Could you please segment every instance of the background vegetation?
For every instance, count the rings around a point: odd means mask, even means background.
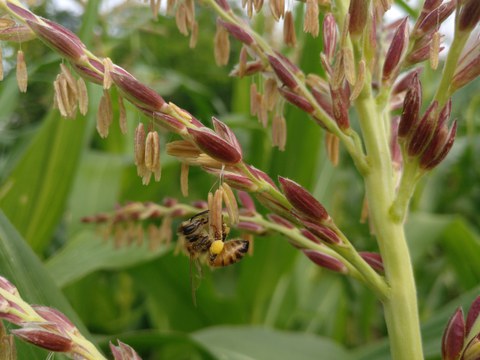
[[[146,246],[114,248],[113,242],[104,242],[94,226],[80,223],[81,217],[109,210],[128,201],[161,201],[167,196],[181,198],[178,162],[162,153],[163,173],[161,182],[143,186],[133,163],[133,129],[141,115],[129,106],[129,134],[123,137],[116,125],[107,139],[102,141],[95,130],[95,117],[102,88],[89,84],[91,112],[72,121],[62,119],[57,110],[52,110],[53,83],[60,59],[37,40],[22,44],[29,70],[29,90],[25,95],[18,92],[14,73],[16,49],[2,43],[7,74],[0,86],[0,274],[15,283],[27,301],[58,307],[91,333],[93,338],[105,349],[109,341],[118,338],[134,347],[146,359],[274,359],[310,359],[326,353],[326,359],[389,359],[385,328],[379,303],[371,292],[352,280],[316,267],[279,236],[257,237],[253,256],[232,267],[211,271],[205,268],[195,307],[191,297],[188,257],[174,254],[174,245],[151,250]],[[272,176],[288,176],[312,191],[358,248],[376,251],[367,225],[359,223],[363,197],[361,180],[345,155],[335,170],[326,157],[323,134],[302,111],[287,107],[288,141],[285,153],[271,147],[270,133],[249,116],[249,79],[240,80],[228,77],[230,67],[218,69],[213,60],[214,21],[211,14],[199,10],[200,38],[196,49],[188,49],[188,39],[179,34],[173,18],[160,17],[154,21],[146,5],[130,2],[100,13],[100,0],[88,1],[83,14],[58,12],[48,0],[35,11],[76,31],[93,52],[110,57],[169,100],[188,110],[207,124],[213,114],[235,129],[249,162]],[[478,81],[454,98],[453,118],[460,118],[458,138],[448,158],[424,180],[416,193],[406,231],[415,266],[426,358],[439,360],[441,333],[455,307],[466,306],[480,293],[480,171],[479,103]],[[300,51],[295,55],[305,71],[321,71],[318,55],[322,44],[299,31]],[[190,195],[186,202],[204,198],[217,180],[193,167],[190,172]],[[18,342],[19,359],[44,359],[47,353]],[[426,68],[422,76],[427,99],[436,80]],[[267,28],[272,24],[259,17],[256,27]],[[235,43],[231,59],[236,59],[239,49]]]

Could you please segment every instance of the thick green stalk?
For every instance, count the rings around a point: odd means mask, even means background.
[[[395,185],[388,141],[385,135],[385,126],[381,114],[382,109],[377,109],[375,101],[367,86],[356,102],[370,166],[370,170],[365,177],[366,194],[368,201],[370,218],[373,223],[384,265],[386,279],[390,289],[390,294],[383,302],[386,322],[390,341],[392,360],[410,360],[423,359],[415,283],[411,261],[402,223],[395,222],[389,214],[389,209],[393,202]]]

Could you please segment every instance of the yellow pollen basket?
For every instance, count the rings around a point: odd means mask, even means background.
[[[216,240],[211,244],[210,249],[210,253],[213,255],[217,255],[221,253],[224,247],[224,244],[222,240]]]

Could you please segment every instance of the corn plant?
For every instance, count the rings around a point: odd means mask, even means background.
[[[280,175],[277,179],[248,161],[246,146],[226,119],[211,113],[211,127],[189,108],[176,104],[115,62],[115,57],[93,52],[75,33],[58,23],[40,16],[15,0],[0,0],[0,40],[19,45],[16,58],[16,79],[19,91],[25,93],[28,89],[27,53],[20,45],[37,39],[61,59],[60,72],[53,84],[53,106],[63,118],[70,119],[87,116],[91,110],[91,83],[101,89],[96,117],[96,129],[101,138],[109,138],[115,116],[119,118],[119,130],[134,140],[133,159],[141,183],[152,188],[173,181],[162,173],[163,150],[181,163],[179,189],[186,198],[195,184],[189,169],[195,168],[211,175],[211,192],[195,202],[167,197],[162,201],[133,201],[114,210],[96,214],[84,214],[83,223],[96,224],[116,241],[117,247],[142,245],[147,237],[151,252],[181,237],[173,247],[180,249],[186,244],[191,263],[205,261],[216,267],[233,264],[240,269],[247,245],[232,260],[225,251],[234,243],[227,240],[228,226],[241,233],[251,249],[255,238],[268,234],[278,234],[315,265],[344,277],[367,288],[382,305],[391,359],[424,359],[414,270],[405,232],[410,203],[417,187],[448,156],[463,118],[451,120],[452,98],[456,92],[473,82],[480,73],[478,26],[480,19],[480,3],[475,0],[425,0],[418,11],[393,22],[387,20],[390,8],[396,3],[410,9],[403,1],[383,0],[306,0],[304,4],[286,4],[280,0],[270,0],[266,10],[262,0],[246,0],[236,4],[225,0],[169,1],[162,9],[160,1],[149,1],[155,19],[161,12],[174,16],[179,33],[190,37],[189,46],[194,48],[202,31],[195,12],[207,12],[215,18],[214,57],[217,66],[229,65],[232,39],[239,48],[237,64],[231,69],[231,77],[249,80],[250,111],[263,127],[271,129],[271,144],[284,152],[304,144],[288,142],[287,126],[299,120],[286,111],[293,106],[324,133],[329,161],[336,167],[341,158],[355,168],[364,189],[362,219],[376,243],[376,251],[363,249],[321,201],[295,179]],[[0,278],[0,316],[21,328],[10,331],[13,335],[50,351],[62,352],[75,359],[104,359],[102,355],[61,312],[50,307],[28,305],[8,280]],[[479,300],[475,299],[465,320],[461,308],[457,310],[446,326],[441,345],[441,357],[446,360],[479,358]],[[176,222],[194,221],[196,214],[206,210],[209,216],[201,236],[209,241],[202,250],[188,248],[189,237],[174,236]],[[305,70],[295,61],[300,29],[305,33],[302,38],[322,45],[319,54],[302,50],[322,67],[317,73]],[[129,346],[120,341],[118,346],[110,345],[115,359],[136,359],[140,356]],[[441,26],[449,17],[454,19],[453,40],[445,45]],[[283,26],[261,32],[258,17]],[[422,85],[423,72],[434,73],[439,81]],[[14,359],[13,344],[8,340],[10,355]],[[42,244],[32,243],[32,248],[38,252]],[[160,227],[151,224],[158,219],[163,220]],[[318,354],[318,358],[332,358],[327,354]],[[2,189],[8,195],[8,180]],[[134,135],[128,128],[134,123]]]

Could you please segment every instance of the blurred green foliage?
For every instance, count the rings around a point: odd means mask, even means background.
[[[7,76],[0,86],[0,206],[5,215],[0,216],[0,274],[14,281],[27,301],[56,306],[85,325],[105,351],[109,340],[120,339],[135,347],[145,359],[389,359],[381,305],[370,292],[356,282],[314,266],[278,235],[256,239],[254,256],[233,267],[212,271],[205,268],[195,307],[191,296],[189,260],[165,246],[153,252],[145,248],[115,249],[111,243],[105,243],[91,225],[80,224],[81,217],[109,210],[128,201],[160,201],[167,196],[180,198],[178,162],[162,153],[164,168],[162,182],[143,187],[133,164],[133,129],[142,116],[128,105],[129,133],[124,138],[115,123],[107,140],[101,140],[94,130],[95,114],[102,89],[89,85],[90,113],[73,121],[61,119],[57,111],[51,110],[53,81],[58,70],[59,58],[37,41],[21,45],[26,54],[30,78],[27,94],[18,94],[13,71],[16,48],[3,43]],[[227,68],[216,68],[213,57],[214,22],[211,14],[198,9],[201,32],[197,49],[188,49],[188,39],[179,34],[172,18],[163,17],[153,20],[146,6],[120,6],[106,13],[98,13],[99,1],[90,1],[82,16],[56,12],[53,6],[44,6],[36,11],[77,31],[96,54],[109,57],[133,73],[169,100],[188,110],[208,126],[211,116],[218,116],[235,130],[245,150],[247,161],[272,175],[288,176],[310,189],[324,204],[358,249],[376,251],[375,243],[367,225],[359,223],[364,187],[346,155],[342,153],[340,166],[334,169],[326,158],[322,131],[299,110],[287,106],[288,139],[285,153],[271,147],[269,132],[249,116],[249,79],[230,79]],[[467,305],[479,293],[480,267],[480,206],[479,111],[480,101],[467,95],[478,93],[478,81],[455,97],[453,111],[461,125],[454,149],[443,164],[419,184],[406,229],[416,272],[427,359],[440,359],[440,340],[444,325],[456,305]],[[306,72],[321,72],[318,56],[322,43],[297,32],[306,51],[293,54]],[[181,201],[204,199],[216,180],[197,169],[190,169],[190,197]],[[20,359],[45,358],[45,354],[19,344]],[[425,70],[423,84],[435,83],[435,74]],[[240,47],[234,42],[230,65],[235,61]],[[174,138],[171,134],[162,134],[164,144]]]

